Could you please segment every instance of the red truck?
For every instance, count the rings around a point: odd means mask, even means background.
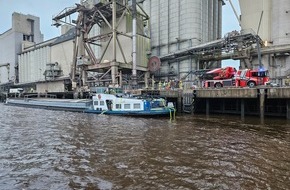
[[[268,71],[264,69],[245,69],[243,70],[239,70],[236,75],[235,78],[235,86],[238,87],[246,87],[246,86],[250,87],[254,87],[260,85],[265,85],[269,83],[270,82],[269,79]]]
[[[227,86],[246,87],[246,86],[251,87],[253,87],[259,85],[266,85],[269,81],[268,71],[263,69],[245,69],[237,71],[236,70],[235,68],[231,67],[227,67],[223,68],[218,68],[207,72],[205,76],[207,80],[203,80],[203,86],[206,88],[210,87],[214,87],[219,88]]]
[[[219,88],[225,86],[234,86],[235,82],[234,78],[236,73],[236,69],[233,67],[226,67],[224,68],[217,68],[207,72],[206,73],[203,77],[203,86],[206,88],[210,87],[214,87]]]

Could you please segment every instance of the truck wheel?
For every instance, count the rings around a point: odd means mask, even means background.
[[[221,88],[222,86],[222,84],[218,82],[218,83],[215,84],[216,89],[217,88]]]
[[[247,85],[248,85],[248,87],[252,88],[256,86],[256,83],[253,81],[249,81]]]

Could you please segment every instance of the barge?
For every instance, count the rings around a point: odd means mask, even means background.
[[[142,97],[129,96],[124,94],[115,93],[95,92],[90,99],[67,99],[45,98],[32,98],[28,96],[24,96],[23,98],[7,98],[5,105],[39,108],[57,110],[71,111],[88,113],[99,114],[118,115],[141,116],[163,116],[167,115],[171,117],[175,113],[175,109],[172,103],[168,103],[164,98]]]

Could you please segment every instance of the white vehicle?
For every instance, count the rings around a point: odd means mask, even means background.
[[[18,94],[23,92],[23,89],[21,88],[11,88],[10,90],[9,88],[9,93],[11,93]]]

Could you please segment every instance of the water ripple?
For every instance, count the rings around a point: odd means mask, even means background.
[[[24,108],[10,107],[0,104],[0,189],[99,189],[103,190],[118,189],[255,189],[288,189],[290,185],[290,126],[287,121],[270,119],[262,125],[255,118],[250,118],[245,122],[236,117],[213,116],[213,117],[178,115],[176,121],[171,122],[166,118],[143,118],[110,116]]]

